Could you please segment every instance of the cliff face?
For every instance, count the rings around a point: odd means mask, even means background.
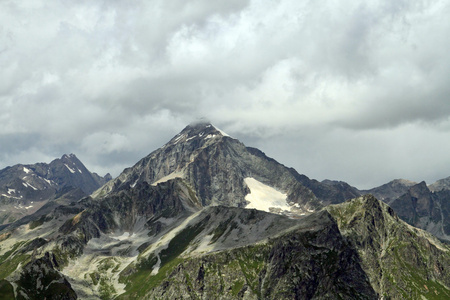
[[[77,299],[77,295],[65,277],[57,270],[59,266],[54,256],[48,253],[41,258],[37,259],[24,266],[23,270],[20,275],[19,279],[15,282],[18,288],[16,290],[16,299],[57,299],[72,300]]]
[[[442,240],[450,241],[450,191],[444,189],[433,193],[425,183],[426,182],[422,182],[409,188],[407,192],[401,196],[391,201],[390,205],[402,219],[411,225],[426,230]]]

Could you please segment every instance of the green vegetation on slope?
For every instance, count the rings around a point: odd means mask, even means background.
[[[0,280],[0,300],[9,300],[14,299],[14,294],[13,287],[8,281],[4,280]]]
[[[147,291],[159,285],[182,260],[179,256],[186,250],[190,243],[198,234],[204,230],[205,222],[201,222],[195,225],[187,227],[181,231],[169,242],[168,247],[160,252],[159,255],[161,262],[159,272],[155,275],[151,275],[151,273],[158,260],[154,255],[151,255],[147,258],[141,258],[137,264],[133,273],[128,276],[123,274],[130,272],[130,268],[126,268],[122,273],[120,277],[121,282],[127,283],[126,293],[120,296],[119,299],[133,299],[136,297],[143,297]]]
[[[0,279],[3,279],[10,275],[17,267],[20,264],[24,265],[25,264],[29,261],[30,255],[23,254],[19,254],[17,250],[27,242],[19,242],[15,244],[14,244],[12,248],[1,256],[0,257]]]

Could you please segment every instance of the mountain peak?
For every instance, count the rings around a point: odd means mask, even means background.
[[[220,135],[225,136],[229,136],[229,135],[209,122],[196,122],[188,125],[182,132],[186,130],[193,131],[205,131],[212,132],[210,131],[218,132]]]
[[[78,161],[78,159],[75,154],[71,153],[70,154],[66,154],[62,155],[61,160],[77,161]]]
[[[205,141],[219,139],[225,137],[230,137],[230,136],[210,123],[206,122],[198,122],[196,123],[192,123],[184,128],[181,132],[174,137],[167,145],[174,145],[187,142],[194,141]]]
[[[413,186],[409,189],[409,193],[413,196],[417,198],[424,196],[428,196],[430,192],[430,191],[425,181],[423,181]]]

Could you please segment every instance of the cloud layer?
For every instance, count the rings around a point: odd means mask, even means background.
[[[430,182],[450,175],[449,163],[450,63],[448,51],[450,44],[450,4],[445,1],[373,1],[366,3],[351,1],[182,1],[178,0],[128,1],[5,1],[0,3],[0,144],[0,169],[12,164],[48,161],[67,152],[75,152],[90,169],[100,173],[111,172],[115,175],[167,141],[187,124],[203,116],[249,145],[257,146],[276,159],[313,178],[344,180],[359,187],[371,187],[399,177]]]

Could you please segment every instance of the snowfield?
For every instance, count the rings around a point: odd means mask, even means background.
[[[251,177],[248,177],[243,180],[249,188],[251,192],[245,196],[245,200],[251,202],[245,208],[253,208],[264,211],[270,212],[270,208],[281,209],[281,210],[290,211],[290,206],[286,203],[287,194],[282,193],[271,187],[262,183]]]

